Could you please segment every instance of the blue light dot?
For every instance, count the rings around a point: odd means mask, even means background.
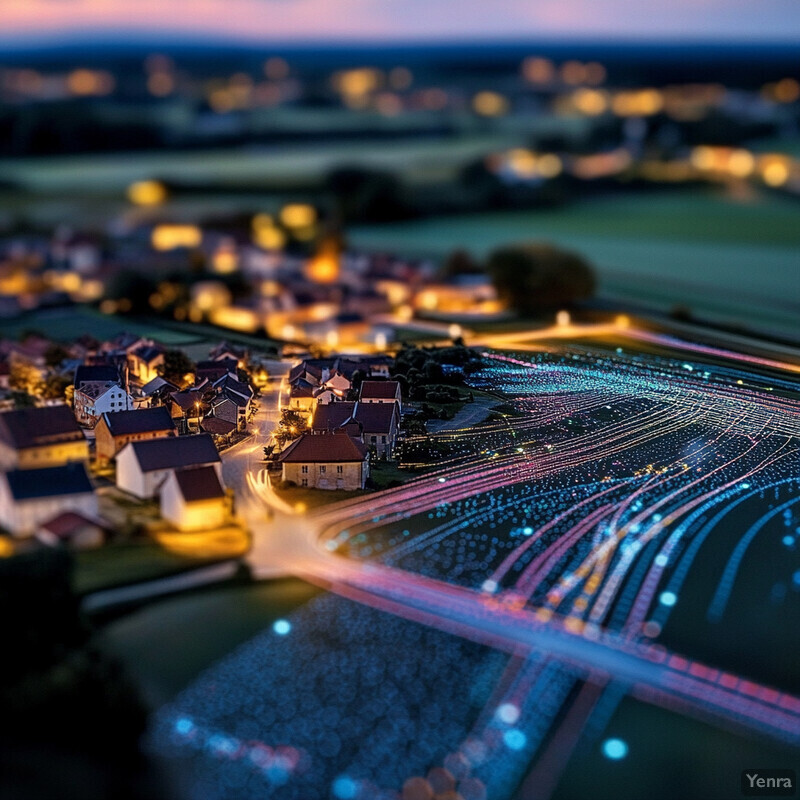
[[[533,527],[527,526],[523,528],[523,534],[527,536],[528,536],[532,535],[533,531]]]
[[[332,786],[333,795],[340,800],[351,800],[357,796],[358,792],[358,786],[350,777],[343,775],[335,779]]]
[[[190,719],[183,717],[176,721],[175,726],[176,732],[182,735],[187,735],[194,729],[194,725]]]
[[[273,624],[273,629],[275,633],[282,636],[288,634],[291,630],[291,624],[288,620],[282,619],[277,619]]]
[[[659,554],[655,557],[654,561],[657,566],[662,567],[666,566],[668,562],[668,556],[664,554]]]
[[[612,760],[619,760],[625,758],[628,752],[628,745],[623,740],[616,738],[610,738],[605,741],[602,746],[602,749],[604,756]]]
[[[800,586],[800,570],[794,572],[792,579],[792,580],[795,585],[796,586]]]
[[[672,592],[670,591],[666,591],[661,594],[659,599],[661,604],[668,607],[674,606],[677,600],[677,596]]]
[[[788,547],[792,547],[794,544],[794,537],[791,535],[785,535],[782,540],[783,544]]]
[[[527,741],[526,735],[518,729],[514,728],[505,732],[503,736],[504,743],[509,749],[517,751],[522,749],[525,745]]]

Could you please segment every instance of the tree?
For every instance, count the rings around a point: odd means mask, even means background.
[[[534,313],[558,308],[591,296],[595,288],[595,278],[593,268],[581,255],[543,242],[527,242],[498,248],[490,256],[486,267],[501,300],[521,313]]]
[[[48,376],[45,380],[41,396],[46,399],[66,399],[66,392],[68,387],[72,387],[72,381],[64,375],[53,373]]]
[[[284,409],[281,415],[277,431],[274,435],[275,440],[282,446],[287,442],[292,441],[308,431],[308,422],[306,417],[301,413],[292,409]]]
[[[16,362],[10,367],[9,383],[9,387],[17,392],[25,393],[34,397],[40,397],[46,385],[39,370],[31,364],[24,362]]]
[[[441,275],[445,278],[454,278],[461,275],[472,275],[481,274],[483,271],[481,267],[467,250],[459,248],[451,252],[444,262],[441,268]]]
[[[48,367],[55,368],[60,366],[63,361],[69,357],[68,351],[60,344],[55,343],[50,345],[45,352],[45,362]]]
[[[158,367],[159,374],[167,380],[176,385],[182,386],[186,383],[185,379],[185,375],[194,373],[196,368],[194,363],[181,349],[172,349],[166,351],[164,357],[164,363]]]

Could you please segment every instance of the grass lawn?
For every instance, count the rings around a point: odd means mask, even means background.
[[[168,552],[154,541],[142,538],[128,541],[111,543],[93,550],[78,551],[75,555],[75,568],[73,578],[73,590],[80,595],[104,589],[168,576],[215,562],[220,558],[202,558],[181,556]]]
[[[154,709],[169,700],[208,667],[266,628],[276,619],[286,616],[319,593],[319,589],[294,578],[288,578],[254,584],[210,589],[160,600],[107,625],[102,633],[105,646],[122,659],[129,672],[141,687],[145,699]]]

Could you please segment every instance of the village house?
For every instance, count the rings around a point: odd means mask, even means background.
[[[233,435],[237,429],[236,423],[223,419],[212,416],[207,416],[200,421],[200,430],[213,436],[216,447],[221,448],[227,446],[232,442]]]
[[[399,424],[399,414],[395,403],[383,403],[367,404],[359,402],[342,402],[333,404],[316,406],[311,428],[313,434],[317,434],[340,429],[354,422],[358,427],[358,437],[377,458],[391,461],[396,443]]]
[[[32,469],[17,469],[0,474],[0,511],[2,515],[1,525],[15,536],[33,535],[39,527],[63,512],[74,511],[88,517],[97,516],[97,499],[83,463],[72,463],[66,465]]]
[[[226,374],[212,385],[216,395],[210,402],[211,414],[216,417],[236,424],[237,430],[242,431],[246,429],[248,419],[254,408],[254,393],[250,386]]]
[[[282,479],[299,486],[329,490],[352,490],[363,489],[369,476],[369,457],[367,448],[361,441],[351,436],[343,429],[330,432],[321,432],[317,434],[304,434],[282,451],[278,458],[282,468]]]
[[[63,465],[71,461],[85,461],[88,457],[88,442],[68,406],[64,405],[24,408],[0,413],[0,469],[25,469]]]
[[[128,353],[127,360],[130,379],[141,385],[145,385],[159,375],[159,368],[164,366],[165,351],[161,346],[153,344],[144,344]]]
[[[219,360],[206,360],[197,362],[195,372],[195,379],[198,384],[206,380],[212,383],[226,376],[229,376],[234,379],[238,379],[238,361],[228,358],[224,358]]]
[[[197,388],[191,388],[185,390],[172,392],[169,396],[169,402],[170,414],[181,432],[186,432],[192,427],[197,428],[210,407],[207,402],[204,389]]]
[[[168,437],[127,443],[117,455],[116,483],[117,487],[139,498],[152,498],[158,494],[163,483],[171,471],[189,467],[210,466],[214,468],[221,480],[221,461],[211,436],[207,434],[200,434],[177,437]]]
[[[214,529],[224,525],[230,517],[230,503],[217,471],[210,466],[179,469],[170,472],[163,484],[160,494],[160,504],[161,516],[180,531],[194,531]]]
[[[95,429],[95,458],[99,464],[108,463],[128,442],[145,440],[175,435],[175,427],[171,416],[164,406],[130,411],[107,412],[103,414]]]
[[[402,412],[401,388],[398,381],[363,381],[360,389],[359,400],[363,403],[396,403],[398,411]]]
[[[248,351],[246,347],[238,346],[224,341],[211,349],[209,353],[209,359],[213,361],[220,361],[231,360],[237,362],[238,365],[242,365],[247,361],[248,355]]]
[[[74,411],[76,420],[82,425],[91,428],[95,427],[102,414],[109,412],[125,411],[133,408],[133,398],[116,382],[82,382],[80,388],[76,388],[74,394]]]
[[[170,403],[169,395],[173,392],[179,391],[179,387],[160,376],[158,376],[141,387],[134,397],[134,403],[141,407],[153,407]]]
[[[99,522],[75,511],[63,511],[40,525],[34,535],[43,544],[50,546],[64,545],[73,549],[89,549],[101,546],[107,540],[107,531]]]

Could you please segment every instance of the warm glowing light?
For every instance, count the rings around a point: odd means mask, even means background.
[[[715,163],[714,151],[710,147],[704,146],[697,146],[691,151],[690,160],[693,166],[697,169],[704,171],[712,169]]]
[[[199,227],[192,225],[158,225],[153,229],[151,240],[152,247],[159,251],[166,251],[181,248],[191,248],[198,247],[202,240],[202,233]]]
[[[340,94],[352,96],[362,96],[374,91],[380,87],[382,74],[377,70],[370,68],[359,68],[338,72],[333,77],[333,86]]]
[[[728,168],[733,176],[743,178],[749,176],[755,168],[755,160],[753,156],[748,150],[738,149],[731,152],[728,162]]]
[[[452,339],[457,339],[463,335],[463,330],[461,326],[457,324],[451,324],[448,328],[448,336]]]
[[[330,283],[334,282],[338,279],[340,270],[339,255],[338,247],[334,242],[325,240],[321,245],[316,255],[310,259],[306,267],[306,274],[309,279],[318,283]]]
[[[508,152],[507,157],[510,168],[519,176],[529,178],[536,176],[537,172],[537,159],[535,154],[528,150],[521,148],[516,148]]]
[[[570,85],[577,85],[586,81],[587,77],[587,71],[585,66],[581,62],[571,60],[564,63],[561,68],[560,72],[560,76],[563,82]]]
[[[565,327],[571,325],[571,317],[569,312],[565,310],[559,310],[556,315],[556,325],[560,327]]]
[[[113,88],[113,77],[108,73],[101,71],[96,71],[85,69],[77,69],[68,74],[67,81],[67,87],[70,92],[80,96],[108,94]]]
[[[311,226],[316,222],[317,216],[316,209],[312,206],[307,204],[293,203],[283,207],[280,214],[280,219],[283,224],[290,228],[305,228]]]
[[[175,85],[174,79],[171,74],[164,72],[155,72],[148,77],[147,86],[149,92],[155,96],[160,97],[166,96],[173,92]]]
[[[576,91],[572,96],[572,101],[576,109],[585,115],[594,116],[604,113],[608,108],[608,100],[607,96],[604,92],[592,89],[584,88]]]
[[[127,190],[127,195],[129,200],[136,205],[143,206],[154,206],[163,203],[167,197],[167,191],[163,184],[157,181],[148,180],[132,183]]]
[[[657,113],[663,109],[663,95],[656,89],[648,88],[646,89],[619,92],[612,98],[612,108],[615,114],[622,116],[649,116]]]
[[[618,315],[615,319],[615,325],[619,328],[626,329],[630,327],[631,322],[630,318],[626,315]]]
[[[229,274],[238,270],[238,255],[234,249],[224,247],[217,250],[212,257],[212,266],[214,271],[220,274]]]
[[[224,306],[213,310],[209,315],[209,319],[213,324],[233,330],[252,333],[261,326],[261,319],[259,315],[256,311],[242,307],[230,306]]]
[[[606,69],[600,62],[590,62],[585,65],[586,76],[584,81],[591,85],[601,85],[606,79]]]
[[[474,96],[472,102],[473,111],[482,116],[499,116],[507,113],[509,106],[508,100],[502,95],[496,92],[490,91],[481,91]]]
[[[533,83],[547,83],[553,80],[555,73],[555,69],[553,64],[549,59],[538,57],[529,57],[523,62],[522,71],[525,79]]]
[[[790,173],[789,167],[785,160],[781,159],[770,159],[765,162],[761,168],[761,174],[764,181],[768,186],[777,187],[784,185],[788,181]]]
[[[253,234],[253,241],[259,247],[266,250],[279,250],[284,246],[286,238],[285,234],[281,229],[274,227],[263,227],[255,230]]]
[[[553,178],[557,176],[561,173],[563,167],[562,162],[560,157],[554,154],[542,154],[537,161],[537,169],[540,175],[545,178]]]
[[[776,83],[773,88],[773,95],[776,100],[781,103],[792,103],[800,99],[800,84],[795,78],[784,78]]]

